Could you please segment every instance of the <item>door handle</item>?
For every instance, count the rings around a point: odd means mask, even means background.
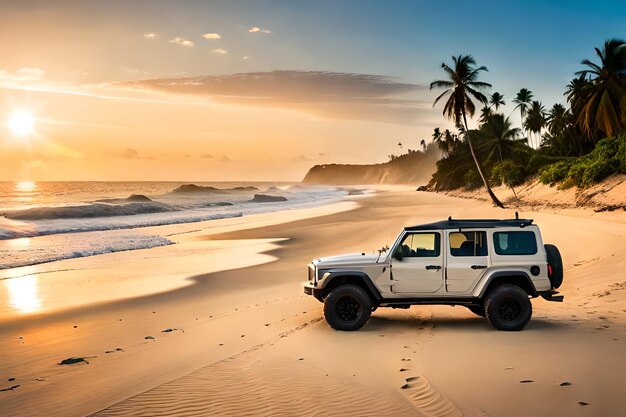
[[[440,270],[441,268],[441,266],[437,265],[429,265],[425,266],[425,269],[430,270]]]
[[[484,269],[488,267],[485,265],[472,265],[471,268],[475,270],[480,269]]]

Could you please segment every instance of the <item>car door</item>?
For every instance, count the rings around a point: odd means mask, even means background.
[[[448,230],[446,233],[446,248],[447,258],[445,276],[446,293],[467,293],[472,289],[489,266],[489,259],[487,239],[487,233],[484,231],[458,231]]]
[[[394,251],[391,263],[391,273],[394,281],[392,291],[399,294],[418,293],[434,293],[443,287],[443,257],[441,247],[441,232],[408,232]]]

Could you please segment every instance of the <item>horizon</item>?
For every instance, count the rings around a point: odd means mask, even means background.
[[[625,5],[619,2],[487,3],[469,20],[475,29],[468,31],[458,2],[438,6],[416,1],[395,1],[391,5],[374,2],[309,2],[261,1],[248,4],[237,2],[124,2],[89,3],[29,1],[2,5],[6,23],[0,30],[0,50],[4,59],[0,66],[0,162],[4,168],[0,181],[93,181],[250,182],[300,181],[312,165],[333,163],[354,164],[386,162],[387,155],[419,148],[422,138],[430,142],[434,127],[452,127],[431,104],[440,92],[428,90],[428,83],[441,77],[441,62],[450,62],[452,55],[471,54],[490,70],[480,77],[505,96],[504,115],[512,113],[511,99],[520,88],[528,88],[547,106],[564,101],[563,90],[585,58],[594,60],[594,47],[600,47],[606,39],[624,37]],[[524,30],[511,30],[507,24],[514,15]],[[510,119],[519,126],[519,116],[514,113]]]

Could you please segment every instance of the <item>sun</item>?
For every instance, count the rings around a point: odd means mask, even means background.
[[[30,134],[34,131],[35,121],[33,114],[27,111],[17,110],[12,112],[9,116],[7,124],[10,130],[14,135],[21,136],[25,136]]]

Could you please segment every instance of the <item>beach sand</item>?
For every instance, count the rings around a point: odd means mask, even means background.
[[[313,257],[352,252],[370,252],[392,242],[402,226],[447,218],[512,217],[514,212],[496,209],[481,201],[413,191],[387,191],[331,206],[146,230],[151,233],[167,234],[177,245],[54,262],[10,271],[27,277],[4,279],[0,284],[23,281],[3,294],[13,305],[0,316],[0,389],[20,386],[0,393],[0,416],[81,416],[176,415],[187,416],[228,415],[561,416],[610,416],[624,414],[626,398],[622,393],[626,364],[626,245],[626,217],[622,211],[599,213],[584,209],[519,212],[540,225],[545,242],[559,245],[565,263],[564,304],[533,299],[533,317],[523,332],[499,332],[461,306],[415,306],[408,310],[378,309],[364,328],[356,332],[334,332],[322,318],[322,305],[301,291],[307,264]],[[59,366],[61,360],[79,356],[89,361]]]

